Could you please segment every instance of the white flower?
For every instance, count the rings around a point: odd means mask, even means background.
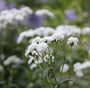
[[[38,47],[36,49],[37,51],[42,53],[47,50],[48,46],[47,44],[42,42],[43,43],[38,44]]]
[[[81,71],[77,71],[76,74],[77,77],[83,77],[84,75],[82,71],[80,70]]]
[[[33,37],[34,35],[34,33],[32,29],[30,30],[26,30],[28,31],[21,32],[17,40],[18,45],[20,43],[21,43],[24,37]]]
[[[60,25],[56,27],[56,32],[59,32],[65,35],[66,36],[72,36],[70,35],[75,36],[79,36],[81,33],[81,29],[75,26],[67,25]]]
[[[9,57],[4,61],[4,65],[8,65],[12,63],[16,64],[20,64],[24,62],[23,61],[15,55]]]
[[[30,68],[31,70],[37,67],[37,66],[34,62],[31,66],[30,64]]]
[[[39,37],[37,37],[31,41],[33,42],[31,43],[39,43],[43,40]]]
[[[34,31],[35,35],[42,36],[47,36],[52,35],[55,31],[53,28],[49,27],[38,27],[40,28],[36,28]]]
[[[45,42],[46,43],[50,43],[55,40],[58,41],[59,40],[63,40],[64,39],[64,35],[60,33],[56,33],[51,36],[45,37],[42,38],[38,37],[37,37],[31,41],[29,42],[36,43],[40,43]]]
[[[38,60],[35,60],[35,64],[40,64],[44,61],[40,58],[42,57],[38,58]]]
[[[55,33],[55,35],[54,33],[52,37],[54,41],[55,39],[56,41],[59,40],[63,40],[64,39],[64,35],[60,33]]]
[[[34,30],[31,29],[23,32],[21,33],[20,34],[17,40],[17,43],[21,43],[24,37],[28,37],[41,36],[45,36],[43,37],[48,36],[54,34],[55,30],[53,28],[47,27],[40,27]],[[32,41],[30,40],[29,40],[30,44]],[[34,43],[35,41],[33,39]]]
[[[47,55],[45,55],[43,59],[46,63],[50,58],[51,57],[53,63],[55,59],[55,57],[51,55],[49,57],[48,53]]]
[[[48,36],[50,37],[44,37],[42,40],[42,42],[51,43],[54,39],[53,40],[52,36]]]
[[[20,9],[21,12],[27,14],[25,15],[32,14],[33,13],[32,9],[28,7],[24,7]]]
[[[74,69],[74,72],[81,70],[82,70],[82,64],[79,62],[78,62],[73,65]]]
[[[72,45],[70,46],[77,45],[78,41],[79,43],[78,38],[74,37],[70,37],[67,42],[67,45]]]
[[[7,23],[11,23],[12,25],[13,19],[14,17],[12,13],[8,13],[5,17],[5,21],[6,19]]]
[[[28,64],[31,64],[32,62],[35,58],[31,56],[28,58],[30,58],[28,62]]]
[[[30,58],[28,62],[28,63],[30,66],[30,68],[31,70],[38,66],[38,64],[42,63],[43,61],[40,56],[37,60],[35,57],[31,56],[28,58]]]
[[[42,10],[38,10],[34,13],[39,16],[43,15],[47,15],[51,17],[54,17],[54,14],[48,10],[44,9],[40,9]]]
[[[90,28],[88,27],[87,27],[83,29],[82,32],[83,35],[90,34]]]
[[[80,62],[75,63],[73,67],[74,67],[74,72],[82,70],[90,67],[90,61],[87,61],[87,60],[81,64]]]
[[[84,75],[85,74],[81,71],[83,70],[89,67],[90,67],[90,61],[86,61],[81,64],[80,62],[75,63],[73,67],[74,67],[74,72],[76,72],[76,76],[79,77],[83,77]]]
[[[85,69],[89,67],[90,67],[90,61],[87,61],[87,60],[82,64],[82,68]]]
[[[22,21],[24,18],[24,16],[20,14],[18,14],[15,16],[15,20],[20,21]]]
[[[25,19],[28,15],[32,13],[32,10],[28,7],[24,7],[21,9],[14,9],[16,8],[9,10],[4,10],[0,12],[0,28],[7,28],[5,27],[9,24],[14,24],[16,20],[17,23],[17,21],[21,21]],[[15,21],[14,22],[14,20],[15,20]]]
[[[88,43],[87,39],[84,38],[82,41],[83,44]]]
[[[64,64],[63,69],[63,71],[62,71],[62,65],[60,68],[60,73],[61,71],[64,73],[68,71],[69,69],[69,65],[68,64]]]
[[[27,58],[31,52],[31,56],[32,54],[32,52],[37,48],[38,44],[37,43],[33,43],[31,44],[30,44],[26,50],[25,55]]]
[[[25,53],[26,58],[27,57],[31,55],[32,57],[33,53],[34,52],[35,52],[34,55],[36,52],[35,51],[39,52],[38,53],[42,53],[47,50],[48,46],[47,44],[42,42],[43,43],[36,44],[38,43],[33,43],[29,45]]]

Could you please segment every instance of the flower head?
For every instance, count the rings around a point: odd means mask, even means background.
[[[74,37],[70,37],[67,42],[67,45],[71,45],[72,46],[77,45],[78,41],[79,43],[78,38]]]

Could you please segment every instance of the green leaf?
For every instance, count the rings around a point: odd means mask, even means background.
[[[77,84],[79,84],[74,80],[70,79],[66,79],[60,82],[61,84],[68,81],[71,81]]]
[[[62,85],[62,84],[66,82],[71,81],[76,84],[78,85],[76,86],[80,86],[75,80],[69,79],[64,79],[66,80],[62,80],[58,86],[58,87]]]
[[[15,88],[20,88],[18,85],[14,84],[10,84],[9,87],[12,88],[12,87]]]
[[[43,75],[43,79],[44,79],[49,70],[53,69],[52,68],[51,66],[49,69],[48,67],[45,71],[44,69]]]

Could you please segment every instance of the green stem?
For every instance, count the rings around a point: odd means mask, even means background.
[[[52,69],[54,77],[56,84],[57,86],[58,84],[58,83],[56,79],[54,68],[52,66]]]
[[[48,75],[47,73],[46,77],[48,81],[49,85],[50,83],[50,88],[53,88],[53,86],[48,76]]]
[[[64,58],[63,65],[62,66],[60,76],[60,82],[62,79],[62,75],[64,66],[65,60],[65,56]]]
[[[56,85],[54,86],[58,85],[58,83],[56,79],[55,72],[55,71],[52,65],[54,65],[52,63],[52,59],[50,55],[50,49],[48,48],[49,53],[48,54],[50,58],[50,62],[51,62],[49,65],[49,67],[52,67],[52,71],[54,76],[54,78]]]
[[[48,73],[46,76],[47,80],[50,85],[50,88],[53,88],[53,86],[50,80],[49,81]],[[43,71],[42,73],[43,69],[40,64],[38,64],[40,69],[41,69],[42,75],[43,73]]]
[[[65,41],[63,41],[62,48],[64,53],[64,57],[62,58],[64,58],[61,70],[60,77],[60,83],[62,79],[62,75],[65,62],[66,54],[66,52]],[[66,39],[65,38],[65,40],[66,40]],[[64,46],[63,47],[63,45],[64,45]]]
[[[4,36],[2,40],[1,47],[1,51],[0,49],[2,55],[3,53],[3,44],[5,41],[9,32],[8,28],[7,30],[4,30]]]

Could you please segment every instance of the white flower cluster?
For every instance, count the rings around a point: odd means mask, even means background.
[[[38,43],[33,43],[29,45],[26,51],[25,56],[29,57],[27,56],[39,55],[37,54],[39,53],[43,53],[48,49],[48,45],[46,43],[42,43],[36,44]],[[38,52],[38,53],[37,53],[37,52]]]
[[[78,62],[73,65],[74,73],[75,71],[76,76],[80,78],[84,76],[84,72],[82,71],[88,68],[90,68],[90,61],[86,60],[86,61],[82,63]],[[60,67],[60,72],[63,71],[61,72],[65,73],[70,69],[68,64],[64,64],[63,69],[62,71],[62,64]]]
[[[71,45],[72,46],[77,45],[78,41],[79,43],[78,38],[74,37],[70,37],[67,42],[67,45]]]
[[[7,28],[5,27],[9,24],[14,24],[15,22],[24,20],[26,17],[33,13],[34,13],[38,16],[45,15],[47,15],[51,17],[54,17],[54,14],[51,12],[45,9],[37,10],[35,13],[31,8],[27,7],[21,7],[23,8],[19,9],[14,8],[10,10],[4,10],[0,12],[0,29],[3,28]]]
[[[60,25],[56,27],[56,32],[60,32],[66,36],[79,36],[81,33],[81,29],[76,26],[66,25]]]
[[[51,53],[53,52],[50,52],[49,51],[48,48],[48,43],[50,43],[54,41],[63,40],[64,39],[64,35],[59,33],[54,33],[52,36],[44,37],[43,38],[37,37],[33,39],[31,39],[33,40],[29,42],[32,44],[29,45],[26,51],[25,56],[30,58],[29,62],[30,66],[30,69],[32,69],[36,67],[38,67],[36,66],[44,61],[45,62],[46,62],[51,58],[53,63],[54,59],[54,55],[53,57]],[[49,53],[50,53],[50,57],[47,53],[48,51]],[[33,65],[32,63],[31,65],[32,61],[34,61]],[[38,59],[36,59],[37,57],[38,55]],[[44,53],[45,51],[46,53]],[[44,57],[43,55],[44,54]]]
[[[57,37],[57,33],[62,34],[67,37],[68,35],[68,37],[71,36],[79,36],[81,33],[81,29],[75,26],[65,25],[61,25],[57,27],[56,30],[50,27],[43,27],[37,28],[34,30],[30,29],[32,30],[28,30],[21,33],[20,34],[17,40],[17,43],[21,43],[24,37],[31,37],[38,36],[41,37],[39,36],[44,37],[42,36],[46,37],[44,36],[48,37],[47,36],[55,34]]]
[[[34,30],[28,30],[21,33],[20,34],[17,40],[17,43],[21,43],[24,37],[28,37],[41,36],[47,36],[52,35],[55,31],[53,28],[49,27],[41,27],[39,28],[38,28]]]
[[[7,28],[5,27],[9,24],[14,24],[16,20],[17,21],[21,21],[25,19],[28,15],[32,13],[32,10],[28,7],[24,7],[20,9],[14,9],[16,8],[9,10],[4,10],[0,12],[0,29],[3,28]]]
[[[76,76],[79,77],[83,77],[84,75],[83,70],[87,68],[90,68],[90,61],[86,61],[81,64],[80,62],[75,63],[73,67],[74,67],[74,72],[76,72]]]
[[[5,65],[9,65],[13,63],[15,64],[19,64],[23,63],[23,60],[19,58],[15,55],[9,57],[2,63]]]
[[[18,38],[17,42],[20,43],[22,42],[20,41],[22,41],[24,37],[30,37],[39,36],[37,37],[33,39],[33,38],[30,40],[29,41],[30,45],[28,47],[26,51],[25,56],[29,57],[30,59],[28,63],[30,64],[30,69],[32,69],[36,67],[37,67],[37,65],[43,62],[43,59],[46,63],[48,61],[44,58],[48,56],[49,55],[45,55],[44,51],[45,52],[47,53],[48,51],[48,44],[54,42],[54,41],[56,42],[62,40],[66,39],[65,38],[65,37],[74,36],[79,36],[81,33],[82,35],[82,33],[81,29],[75,26],[70,26],[64,25],[66,26],[60,25],[62,26],[58,26],[55,31],[53,28],[47,27],[42,27],[38,28],[35,30],[30,30],[23,32],[22,32]],[[70,37],[69,39],[68,37],[67,45],[73,46],[77,45],[78,41],[79,42],[78,38],[74,37]],[[63,72],[64,74],[67,70],[68,72],[69,66],[65,64]],[[83,75],[81,70],[77,71],[76,75],[80,75],[81,73],[81,77]],[[52,54],[51,56],[53,57]]]
[[[48,43],[48,44],[53,42],[54,41],[63,40],[64,39],[64,35],[59,33],[54,33],[52,36],[44,37],[43,38],[37,37],[33,39],[30,41],[28,42],[33,43],[39,43],[43,42]]]
[[[46,55],[45,56],[41,58],[39,55],[38,58],[31,56],[29,56],[30,60],[29,58],[28,65],[29,63],[30,67],[31,70],[35,68],[40,64],[44,62],[48,62],[46,61],[50,60],[51,57],[53,63],[55,58],[53,57],[55,56],[50,55],[52,56]],[[38,55],[38,54],[37,53],[37,55]]]
[[[54,55],[53,57],[50,53],[50,57],[47,53],[46,55],[44,54],[48,52],[48,47],[47,43],[41,42],[43,43],[33,43],[29,45],[25,53],[25,56],[30,58],[28,62],[28,63],[30,66],[31,71],[32,69],[38,66],[38,64],[43,63],[41,62],[46,62],[51,59],[49,58],[51,58],[53,63],[54,59]]]

